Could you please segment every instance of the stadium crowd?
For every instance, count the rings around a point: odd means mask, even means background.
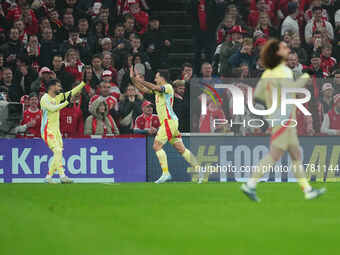
[[[291,50],[287,64],[292,69],[295,79],[306,72],[310,74],[312,78],[307,88],[311,91],[312,100],[304,106],[313,114],[307,117],[298,110],[297,114],[298,130],[299,135],[309,136],[316,135],[340,135],[340,67],[338,61],[340,54],[340,1],[328,0],[267,0],[213,1],[205,0],[193,1],[191,11],[194,18],[193,40],[194,50],[194,73],[202,77],[205,83],[211,84],[218,82],[231,83],[241,88],[246,95],[249,87],[254,88],[264,69],[260,61],[259,55],[261,48],[269,38],[276,38],[285,41]],[[226,125],[220,125],[212,124],[212,119],[228,119],[238,123],[256,118],[261,123],[262,117],[252,115],[249,111],[241,118],[232,115],[232,101],[231,94],[226,91],[218,91],[223,100],[221,103],[210,101],[206,115],[200,116],[200,126],[195,128],[201,132],[228,132],[240,135],[266,135],[271,131],[266,122],[262,127],[249,127],[249,125],[234,125],[232,129]],[[206,62],[201,64],[202,56]]]
[[[172,47],[172,41],[168,33],[163,30],[158,19],[149,15],[153,8],[144,0],[2,0],[0,6],[0,100],[21,103],[25,109],[17,137],[40,137],[41,114],[39,108],[40,97],[46,92],[45,85],[50,79],[58,78],[66,92],[83,80],[87,83],[81,94],[73,98],[73,103],[61,111],[60,120],[63,137],[80,137],[84,135],[155,134],[160,123],[155,113],[153,96],[142,94],[130,81],[129,70],[132,65],[148,81],[152,81],[156,70],[170,68],[168,55]],[[194,55],[192,63],[183,63],[180,76],[175,78],[173,84],[175,92],[174,109],[179,118],[180,130],[184,132],[225,132],[237,135],[269,135],[268,124],[260,128],[237,127],[231,128],[227,125],[213,126],[211,120],[215,118],[231,120],[236,118],[232,113],[231,95],[226,90],[218,91],[222,98],[221,102],[209,101],[207,115],[191,114],[190,106],[199,101],[200,90],[195,90],[196,85],[213,84],[222,81],[231,82],[245,91],[250,87],[254,88],[264,69],[259,60],[259,51],[268,39],[274,37],[284,40],[292,50],[287,64],[293,71],[295,79],[306,71],[313,77],[308,87],[313,99],[305,106],[312,112],[312,116],[304,116],[301,112],[297,113],[299,135],[340,135],[340,67],[337,61],[340,56],[340,1],[327,0],[192,0],[188,4],[188,13],[192,16],[193,50]],[[245,118],[257,117],[248,113]]]

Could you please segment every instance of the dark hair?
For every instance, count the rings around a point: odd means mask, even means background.
[[[28,98],[37,97],[38,97],[38,94],[35,92],[31,92],[28,97]]]
[[[193,68],[192,64],[188,62],[186,62],[182,65],[182,69],[183,71],[185,67]]]
[[[168,70],[166,69],[160,69],[157,71],[162,78],[166,81],[169,82],[170,78],[170,75]]]
[[[63,59],[65,58],[60,54],[56,54],[53,56],[53,60],[55,57],[59,57]]]
[[[276,39],[270,39],[263,47],[261,50],[260,54],[260,58],[263,65],[266,68],[272,69],[279,65],[282,61],[282,57],[278,55],[277,54],[278,49],[279,51],[280,41]]]
[[[71,28],[68,32],[69,34],[74,33],[79,33],[78,27],[75,26]]]
[[[132,14],[128,13],[129,14],[125,14],[124,17],[124,22],[128,21],[127,20],[131,19],[135,20],[134,16]]]
[[[57,83],[61,84],[60,80],[56,79],[52,79],[48,81],[46,85],[47,85],[47,89],[48,89],[52,86],[56,85]]]
[[[117,23],[114,28],[114,30],[118,27],[123,27],[124,29],[124,25],[121,23]]]
[[[314,12],[320,10],[322,11],[322,7],[320,6],[315,6],[312,8],[312,12]]]
[[[24,55],[19,55],[18,57],[17,55],[17,60],[21,61],[23,63],[28,66],[30,66],[32,63],[32,61],[28,56]]]
[[[81,17],[83,18],[79,18],[78,23],[78,24],[85,21],[89,23],[88,19],[85,17]]]
[[[102,60],[103,58],[104,57],[100,54],[95,54],[92,56],[92,60],[96,58],[98,58]]]
[[[134,66],[136,58],[139,57],[141,59],[141,63],[143,63],[144,62],[143,55],[142,55],[139,53],[135,53],[134,55],[133,53],[133,58],[132,63]]]

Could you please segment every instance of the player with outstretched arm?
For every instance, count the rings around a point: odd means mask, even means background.
[[[166,70],[157,72],[155,78],[155,84],[144,81],[138,73],[136,76],[132,66],[130,72],[130,78],[135,86],[144,93],[155,93],[156,110],[161,124],[154,141],[153,148],[159,160],[163,172],[162,175],[155,183],[163,183],[171,179],[171,175],[168,170],[167,156],[162,146],[168,141],[184,158],[195,170],[199,170],[199,165],[195,157],[184,145],[181,136],[181,134],[178,129],[178,119],[173,109],[174,95],[173,87],[168,82],[169,78],[169,74]]]
[[[41,131],[41,136],[47,145],[53,152],[53,159],[46,177],[44,182],[51,184],[55,183],[52,178],[55,171],[58,171],[61,183],[65,184],[72,183],[72,180],[67,177],[64,173],[62,159],[63,144],[62,137],[59,126],[59,120],[60,110],[67,106],[71,101],[71,97],[81,92],[82,88],[86,85],[83,81],[77,86],[70,91],[62,93],[62,89],[61,82],[56,79],[51,79],[47,84],[47,93],[44,94],[41,99],[40,102],[42,112]]]
[[[287,123],[283,126],[279,125],[273,127],[270,142],[270,152],[260,161],[248,182],[242,185],[241,190],[252,200],[259,202],[260,200],[256,194],[256,187],[257,183],[267,170],[272,168],[275,164],[283,155],[287,150],[292,160],[292,165],[291,170],[293,170],[295,176],[305,195],[305,199],[313,199],[321,195],[327,190],[323,189],[313,189],[307,180],[302,162],[300,149],[296,126],[291,125],[291,123]],[[285,42],[273,39],[265,44],[261,51],[261,60],[266,69],[261,78],[255,90],[255,98],[265,103],[268,109],[272,106],[272,97],[275,90],[280,96],[282,88],[302,88],[308,83],[310,76],[306,73],[301,76],[298,80],[294,81],[292,70],[286,66],[286,62],[290,53],[290,49]],[[296,119],[296,105],[289,105],[285,116],[281,115],[280,107],[278,107],[271,117],[282,120],[289,119]],[[281,105],[280,97],[278,95],[278,105]]]

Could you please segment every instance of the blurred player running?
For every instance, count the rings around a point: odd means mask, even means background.
[[[275,164],[283,155],[287,150],[292,160],[292,169],[298,182],[305,194],[305,199],[312,199],[318,197],[326,191],[324,188],[320,189],[313,189],[309,183],[306,177],[301,159],[301,153],[299,148],[299,144],[296,127],[292,127],[288,122],[285,126],[278,125],[273,127],[272,131],[271,140],[270,152],[260,161],[248,182],[242,185],[241,190],[251,199],[258,202],[260,201],[256,194],[256,185],[258,181],[268,169],[272,168]],[[267,70],[262,75],[255,91],[255,98],[264,102],[269,109],[272,105],[272,98],[274,88],[278,89],[278,98],[280,101],[281,88],[303,88],[307,83],[309,79],[309,74],[304,74],[296,81],[293,80],[293,72],[287,67],[285,63],[288,57],[290,50],[285,42],[281,42],[277,40],[271,40],[266,43],[261,52],[261,60]],[[296,119],[296,108],[294,104],[287,106],[287,116],[282,116],[280,107],[273,113],[272,118],[281,120],[290,119]],[[279,100],[278,106],[282,105]],[[280,123],[278,120],[276,123]]]
[[[40,102],[42,111],[41,134],[42,138],[46,143],[53,153],[53,159],[48,173],[45,179],[45,183],[54,183],[52,177],[55,171],[58,171],[61,183],[73,183],[64,173],[62,159],[63,142],[59,126],[59,112],[70,103],[72,96],[78,94],[86,84],[82,82],[77,86],[70,91],[65,93],[61,93],[62,89],[60,81],[56,79],[53,79],[48,82],[47,87],[47,92],[42,97]]]
[[[162,148],[167,141],[173,146],[195,170],[198,169],[199,165],[195,157],[184,145],[182,141],[181,135],[178,129],[178,119],[173,110],[174,92],[173,87],[168,82],[168,71],[158,71],[155,77],[155,81],[157,85],[145,81],[138,75],[135,77],[133,67],[130,68],[130,77],[135,86],[144,93],[154,93],[155,95],[156,109],[161,125],[157,133],[153,146],[160,163],[163,172],[162,175],[155,183],[160,184],[172,179],[168,169],[167,156],[165,152]]]

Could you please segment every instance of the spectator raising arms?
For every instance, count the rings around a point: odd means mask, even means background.
[[[101,135],[103,136],[112,134],[119,135],[119,131],[116,124],[114,120],[108,113],[109,112],[107,103],[104,99],[100,98],[92,103],[89,108],[91,115],[86,119],[85,126],[85,132],[84,130],[85,135]]]

